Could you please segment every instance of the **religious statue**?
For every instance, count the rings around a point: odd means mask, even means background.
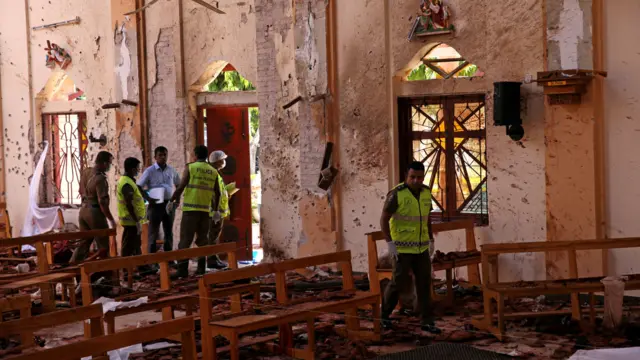
[[[50,43],[47,39],[47,47],[44,49],[47,51],[46,58],[46,66],[51,69],[53,69],[58,65],[63,71],[71,64],[72,60],[70,54],[65,50],[54,43]]]
[[[409,40],[412,40],[414,36],[422,36],[451,33],[455,28],[450,22],[451,12],[448,6],[443,3],[443,0],[421,0],[420,10],[409,35]]]

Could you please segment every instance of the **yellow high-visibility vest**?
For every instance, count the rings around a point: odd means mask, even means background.
[[[146,210],[143,197],[136,183],[128,176],[121,176],[117,185],[118,215],[121,225],[126,226],[135,226],[136,222],[130,214],[127,208],[124,195],[123,196],[122,190],[125,185],[129,185],[133,188],[134,192],[133,205],[136,217],[140,222],[146,218]]]
[[[429,240],[430,242],[428,222],[429,216],[432,206],[432,198],[430,189],[424,186],[420,194],[419,200],[415,197],[407,185],[403,183],[394,188],[397,193],[398,208],[389,221],[392,239],[397,248],[398,253],[411,254],[420,254],[429,249]]]
[[[184,198],[182,208],[183,211],[191,211],[210,212],[211,205],[214,194],[214,190],[218,175],[218,171],[206,162],[202,161],[192,163],[188,164],[190,177],[189,182],[184,192]]]

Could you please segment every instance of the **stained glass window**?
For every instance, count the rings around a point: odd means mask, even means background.
[[[425,184],[431,188],[433,200],[433,215],[444,221],[472,217],[480,224],[488,224],[486,137],[485,105],[483,95],[399,99],[401,143],[401,165],[404,169],[409,161],[420,161],[426,165]]]

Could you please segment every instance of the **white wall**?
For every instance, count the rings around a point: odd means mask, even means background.
[[[608,222],[608,235],[613,238],[640,236],[640,168],[640,42],[636,39],[640,31],[640,1],[634,0],[605,0],[605,69],[608,73],[605,83],[606,169]],[[618,274],[640,272],[640,249],[611,250],[609,271]]]

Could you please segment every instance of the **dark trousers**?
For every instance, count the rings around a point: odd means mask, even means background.
[[[124,226],[122,237],[122,245],[121,256],[123,257],[141,255],[141,236],[138,234],[136,226]]]
[[[408,290],[411,284],[411,279],[410,272],[413,272],[418,305],[421,315],[422,324],[429,324],[433,323],[433,317],[431,305],[431,266],[429,252],[428,250],[420,254],[398,254],[398,260],[393,261],[393,272],[391,281],[388,284],[384,292],[382,308],[382,318],[387,320],[399,301],[400,293]]]
[[[166,210],[167,202],[149,205],[148,211],[149,215],[149,220],[148,247],[149,253],[154,253],[157,251],[156,242],[159,237],[160,225],[162,224],[164,235],[164,240],[163,249],[165,252],[173,250],[173,232],[174,214],[176,213],[167,214]]]
[[[209,233],[209,244],[212,245],[219,244],[220,242],[220,238],[224,224],[224,219],[221,219],[219,223],[215,223],[211,220],[210,228]]]
[[[106,217],[98,207],[81,207],[79,214],[79,227],[81,231],[96,230],[108,229],[109,227]],[[107,256],[109,255],[109,237],[105,236],[106,237],[99,237],[86,239],[82,239],[79,246],[75,250],[70,261],[74,263],[77,262],[81,262],[88,256],[92,242],[95,240],[99,249],[106,250]]]
[[[183,211],[180,229],[180,239],[178,247],[180,249],[190,248],[193,242],[194,236],[196,237],[195,242],[198,247],[209,245],[209,231],[210,223],[209,212],[195,211],[189,211],[184,213]],[[178,265],[179,273],[185,274],[188,270],[188,260],[181,260]],[[203,258],[198,260],[198,266],[204,268],[205,264]]]

